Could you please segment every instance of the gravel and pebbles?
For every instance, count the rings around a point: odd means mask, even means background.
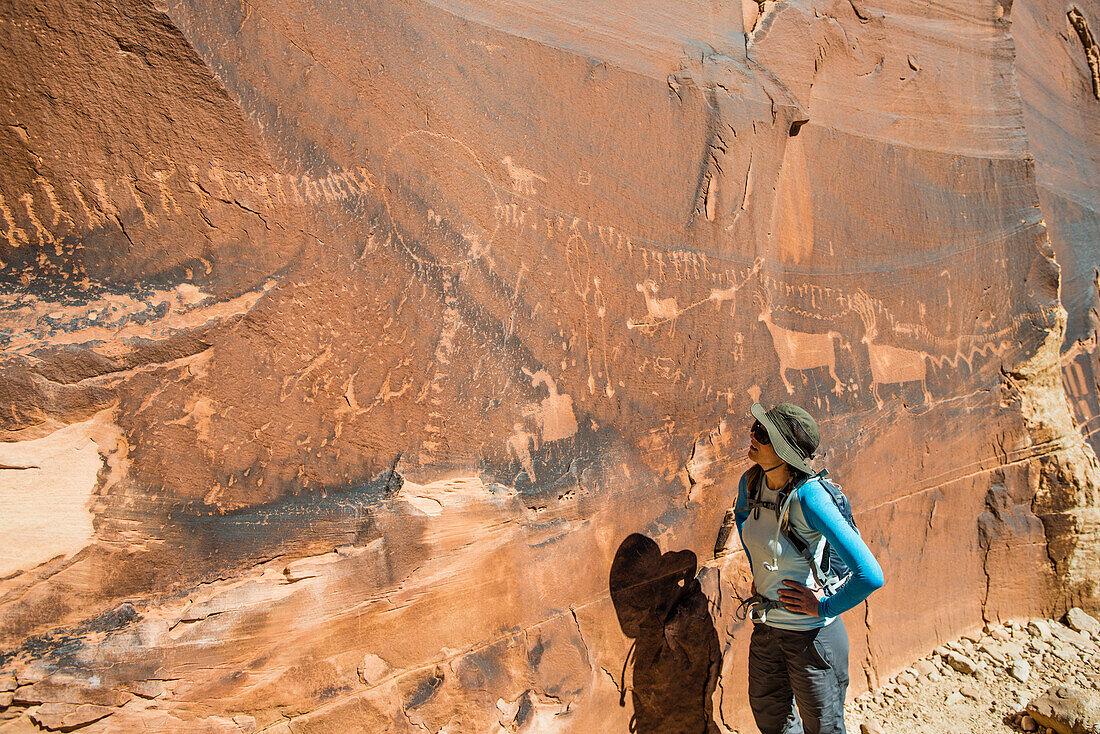
[[[845,706],[849,731],[864,734],[976,734],[1037,731],[1041,734],[1100,734],[1100,698],[1100,622],[1076,607],[1060,620],[1036,619],[1004,622],[947,643]]]

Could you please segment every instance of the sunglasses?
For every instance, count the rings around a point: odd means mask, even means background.
[[[770,437],[766,429],[759,421],[755,421],[750,430],[752,436],[759,444],[768,445],[771,443]]]

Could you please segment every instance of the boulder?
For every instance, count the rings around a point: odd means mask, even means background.
[[[972,700],[977,701],[983,696],[980,690],[974,686],[966,685],[960,688],[959,693]]]
[[[919,676],[926,677],[936,672],[937,670],[936,666],[928,660],[922,659],[913,664],[913,669]]]
[[[1100,634],[1100,622],[1090,615],[1077,607],[1073,607],[1067,613],[1065,619],[1068,626],[1077,632],[1094,636]]]
[[[1066,686],[1055,686],[1029,702],[1026,711],[1040,725],[1048,727],[1062,734],[1100,734],[1100,700],[1095,693],[1083,689]]]
[[[860,734],[884,734],[884,730],[878,722],[872,719],[865,719],[860,725]]]
[[[944,658],[948,665],[960,673],[971,675],[978,671],[980,667],[975,661],[968,656],[948,649],[947,654]]]

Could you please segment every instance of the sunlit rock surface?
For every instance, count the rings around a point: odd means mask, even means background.
[[[744,468],[748,404],[794,400],[822,419],[822,462],[853,498],[860,529],[887,572],[887,587],[848,615],[854,692],[873,685],[914,654],[986,621],[1100,605],[1097,595],[1096,334],[1100,102],[1079,22],[1055,3],[778,2],[730,4],[441,0],[371,3],[195,2],[7,3],[2,12],[0,165],[0,330],[5,340],[0,385],[0,553],[0,731],[41,726],[92,731],[630,731],[727,731],[750,726],[744,683],[748,627],[733,614],[749,583],[743,553],[701,571]],[[1100,3],[1083,0],[1073,8],[1096,33]]]

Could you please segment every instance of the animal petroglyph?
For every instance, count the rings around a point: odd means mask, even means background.
[[[708,296],[708,300],[716,304],[720,308],[723,303],[734,300],[737,294],[752,277],[759,273],[764,263],[764,258],[756,258],[751,269],[744,276],[741,281],[724,289],[712,289]]]
[[[764,263],[763,258],[756,258],[752,267],[742,272],[741,280],[723,289],[712,289],[706,298],[694,302],[682,308],[679,307],[675,297],[658,298],[657,294],[660,288],[652,279],[647,279],[636,285],[635,289],[643,295],[647,310],[647,316],[641,320],[630,319],[627,324],[628,329],[641,329],[645,333],[653,333],[657,327],[665,323],[672,322],[687,312],[709,302],[714,303],[720,308],[724,302],[734,301],[737,294],[749,280],[759,273]]]
[[[501,161],[507,169],[508,174],[511,179],[513,191],[518,194],[529,195],[536,195],[535,181],[537,180],[545,183],[548,180],[529,169],[519,166],[513,162],[511,156],[505,156]]]
[[[859,291],[853,299],[853,306],[863,322],[866,331],[862,341],[867,347],[872,379],[872,393],[878,406],[882,408],[883,402],[878,391],[879,386],[885,384],[900,384],[913,381],[920,382],[926,404],[932,401],[927,388],[927,369],[924,352],[876,343],[874,341],[879,335],[874,307],[865,293]]]
[[[814,333],[800,332],[778,326],[772,320],[773,311],[770,296],[765,292],[757,300],[762,309],[757,319],[764,323],[772,337],[774,347],[780,362],[779,375],[789,394],[793,394],[794,388],[785,375],[788,370],[802,371],[825,367],[834,381],[834,393],[838,395],[843,392],[843,387],[836,371],[836,362],[833,339],[842,337],[838,332]]]
[[[657,298],[659,287],[652,279],[647,279],[640,283],[634,288],[643,296],[647,311],[646,317],[639,321],[630,318],[627,322],[627,329],[642,329],[643,333],[652,334],[661,324],[673,322],[673,333],[675,329],[675,320],[684,312],[679,308],[675,297]]]
[[[681,312],[674,297],[660,298],[655,297],[659,290],[659,286],[652,279],[646,279],[644,282],[636,285],[636,290],[643,294],[649,318],[655,321],[673,319],[678,316]]]

